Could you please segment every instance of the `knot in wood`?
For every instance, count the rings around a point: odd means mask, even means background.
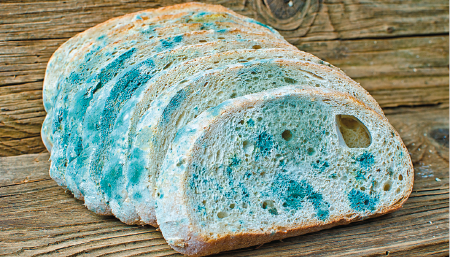
[[[432,138],[438,143],[443,146],[448,148],[449,146],[449,129],[447,128],[436,128],[438,129],[434,129],[429,133],[431,138]]]
[[[264,0],[264,4],[269,8],[274,17],[278,19],[287,19],[293,17],[305,7],[307,0]]]
[[[264,23],[281,31],[290,31],[283,36],[294,37],[302,36],[306,34],[313,22],[320,6],[320,0],[255,0],[255,5],[259,19]]]

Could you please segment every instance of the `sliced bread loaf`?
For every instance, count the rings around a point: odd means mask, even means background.
[[[42,128],[43,141],[51,153],[50,175],[60,185],[65,186],[92,211],[106,215],[113,214],[125,223],[160,225],[164,236],[173,248],[188,255],[204,255],[267,242],[383,214],[399,208],[411,192],[413,177],[411,161],[401,140],[387,121],[379,105],[362,87],[337,68],[289,44],[273,29],[220,6],[191,3],[126,15],[106,22],[77,35],[59,48],[49,62],[44,83],[44,104],[48,113]]]
[[[179,47],[173,50],[156,53],[129,67],[106,84],[87,83],[71,91],[66,100],[62,102],[68,110],[67,115],[61,120],[56,121],[63,126],[54,133],[53,138],[65,138],[66,144],[59,143],[59,148],[55,147],[52,160],[55,165],[51,167],[51,174],[57,174],[66,180],[66,185],[74,194],[77,198],[85,200],[85,204],[89,209],[102,214],[109,214],[109,204],[112,194],[117,196],[123,193],[114,194],[114,185],[120,183],[120,172],[115,169],[110,171],[116,172],[115,176],[101,171],[104,165],[111,167],[124,161],[118,158],[108,159],[108,155],[115,155],[119,153],[120,145],[127,142],[121,140],[128,132],[128,123],[133,115],[133,110],[140,96],[147,88],[147,82],[153,82],[152,78],[160,72],[187,59],[239,48],[251,48],[256,45],[261,48],[272,47],[284,47],[285,45],[278,42],[272,42],[259,40],[235,41],[222,40],[215,42],[186,47]],[[107,192],[108,199],[104,199],[105,195],[100,193],[99,188],[103,188],[103,192]],[[302,52],[296,51],[291,55],[302,57]],[[56,169],[58,163],[65,164],[67,160],[67,169],[61,165]],[[105,177],[104,183],[100,183],[99,177]],[[114,130],[116,131],[112,138],[109,134]],[[111,177],[119,177],[117,180],[111,181]],[[122,217],[121,212],[117,211],[117,216]],[[126,217],[133,216],[132,213],[127,213]],[[76,103],[77,108],[69,108]]]
[[[223,30],[219,34],[215,31],[191,32],[161,38],[134,45],[129,42],[127,46],[121,45],[100,50],[92,54],[93,60],[73,69],[67,77],[60,81],[61,89],[54,88],[52,94],[57,98],[52,108],[48,108],[48,113],[42,128],[43,140],[49,150],[53,147],[53,141],[57,140],[57,150],[52,156],[52,163],[51,176],[62,186],[67,186],[64,177],[66,162],[74,158],[73,151],[78,151],[79,147],[75,146],[67,152],[65,151],[70,141],[80,144],[75,137],[72,141],[68,138],[72,125],[77,126],[78,122],[64,121],[71,117],[82,117],[86,108],[92,100],[93,94],[117,76],[119,76],[132,66],[136,67],[150,65],[151,56],[160,53],[158,57],[161,58],[167,51],[182,46],[206,43],[219,41],[223,43],[238,40],[243,44],[230,45],[227,49],[240,49],[237,47],[256,47],[260,48],[281,47],[294,50],[296,48],[280,40],[274,40],[260,44],[254,44],[249,40],[262,40],[268,37],[264,34],[249,32],[237,29]],[[114,51],[121,51],[120,55],[113,57]],[[167,61],[163,67],[170,64],[169,57],[162,61]],[[102,61],[96,60],[106,56],[110,56]],[[186,60],[190,56],[186,56],[181,60]]]
[[[151,103],[150,107],[145,112],[136,127],[136,136],[130,132],[132,141],[125,167],[128,180],[126,192],[130,196],[130,201],[136,203],[136,210],[145,221],[153,224],[156,220],[154,213],[154,196],[152,196],[152,190],[165,154],[177,131],[191,120],[208,108],[215,106],[228,99],[265,90],[299,83],[303,85],[325,88],[329,88],[357,96],[368,105],[374,102],[361,88],[344,83],[339,73],[333,73],[330,68],[327,73],[323,72],[327,67],[300,60],[290,59],[262,59],[240,64],[232,64],[224,68],[219,68],[201,72],[163,91],[153,102],[146,99],[145,103]],[[276,50],[265,50],[267,57],[271,51],[277,56],[282,56],[282,51]],[[109,175],[107,171],[101,173]]]
[[[400,208],[412,190],[413,170],[408,152],[397,133],[386,119],[349,95],[329,89],[301,87],[286,87],[229,100],[203,113],[179,131],[166,156],[157,181],[156,214],[159,226],[167,242],[176,250],[184,254],[200,256],[264,243],[380,215]]]
[[[100,184],[103,192],[112,209],[113,214],[124,222],[130,224],[143,223],[157,225],[152,211],[148,211],[152,204],[148,202],[147,196],[150,192],[146,189],[147,181],[138,190],[130,191],[126,188],[137,186],[140,182],[145,180],[146,173],[142,171],[144,162],[136,153],[129,151],[135,136],[137,123],[155,98],[163,90],[192,75],[199,71],[211,69],[232,63],[253,60],[269,59],[276,56],[280,57],[293,58],[300,60],[320,62],[318,58],[300,51],[291,51],[280,49],[261,49],[259,50],[243,50],[226,52],[222,54],[216,54],[210,57],[206,56],[182,63],[178,65],[172,64],[173,68],[165,70],[147,84],[126,103],[120,110],[107,144],[104,144],[103,159],[106,164],[100,174]],[[264,44],[255,42],[256,46],[247,48],[264,48]],[[133,167],[128,175],[127,172],[129,165]],[[202,48],[202,46],[192,46],[188,48]],[[123,163],[127,163],[129,158],[131,162],[122,167]],[[92,113],[94,119],[96,112]],[[96,133],[93,131],[88,134]]]
[[[67,94],[72,90],[79,91],[78,85],[85,80],[89,80],[89,74],[95,76],[98,72],[100,77],[105,77],[102,84],[108,83],[105,79],[112,77],[103,75],[108,73],[107,71],[113,70],[117,75],[122,70],[131,65],[138,63],[147,57],[151,53],[160,51],[164,53],[172,48],[174,49],[184,45],[203,45],[207,43],[219,41],[223,43],[235,44],[231,41],[239,41],[239,43],[245,43],[251,40],[255,40],[255,44],[246,46],[240,45],[234,47],[230,44],[229,49],[239,49],[239,46],[243,48],[269,48],[266,43],[268,34],[256,32],[250,32],[240,29],[234,28],[225,30],[218,32],[213,30],[205,31],[195,31],[177,35],[163,37],[155,41],[136,42],[136,44],[125,47],[122,45],[120,50],[122,54],[112,58],[112,53],[118,49],[114,48],[110,49],[99,49],[100,54],[111,57],[101,62],[95,62],[90,65],[85,64],[80,66],[86,70],[78,69],[72,71],[79,71],[79,73],[88,73],[86,78],[80,81],[79,74],[74,82],[67,78],[58,90],[56,87],[44,87],[48,95],[53,95],[55,100]],[[51,152],[52,142],[51,118],[54,111],[54,103],[50,101],[43,101],[48,102],[47,115],[42,128],[42,135],[44,143],[48,151]],[[276,39],[268,41],[274,47],[281,47],[285,49],[296,50],[298,49],[282,40]],[[208,47],[204,48],[205,56],[209,54]],[[329,63],[323,62],[326,65],[332,67]],[[175,39],[180,37],[181,40]],[[261,44],[256,43],[263,41]],[[98,56],[98,53],[93,54]],[[131,55],[129,50],[132,51]]]
[[[145,110],[150,104],[156,93],[176,82],[172,79],[163,84],[160,79],[150,79],[147,84],[143,83],[130,94],[121,95],[128,90],[121,82],[122,78],[128,78],[125,72],[124,75],[119,75],[107,85],[99,89],[93,97],[92,103],[83,115],[79,113],[69,113],[69,118],[71,126],[71,131],[80,131],[71,133],[74,140],[70,140],[66,149],[67,156],[72,156],[65,175],[68,187],[76,197],[85,199],[86,206],[95,212],[105,214],[105,210],[109,210],[110,201],[114,207],[112,212],[123,221],[130,224],[139,223],[156,224],[154,219],[137,219],[132,203],[137,201],[129,200],[130,193],[125,190],[123,181],[122,170],[123,164],[126,160],[130,143],[134,138],[134,133],[136,125]],[[218,58],[217,53],[210,61],[207,55],[198,59],[194,69],[182,72],[183,77],[187,77],[193,72],[201,70],[206,67],[219,67],[228,63],[234,63],[237,57],[243,55],[253,59],[265,59],[277,56],[281,57],[320,61],[315,57],[300,51],[291,51],[279,49],[263,49],[272,46],[284,46],[275,42],[259,41],[242,41],[234,43],[220,42],[178,48],[168,52],[162,52],[151,58],[155,62],[146,70],[141,63],[131,67],[126,71],[133,71],[133,67],[137,67],[141,74],[148,76],[163,71],[158,77],[166,78],[176,70],[177,64],[184,59],[241,47],[251,47],[257,45],[260,50],[240,50],[226,53],[227,58]],[[141,82],[141,75],[130,78],[134,81]],[[137,208],[140,213],[146,214],[146,209]],[[81,101],[84,99],[74,99],[73,103]],[[155,85],[159,89],[155,91],[151,90]],[[166,69],[170,64],[175,69]],[[184,63],[178,66],[190,67]],[[108,102],[114,103],[114,110]],[[79,152],[69,152],[76,148]],[[84,97],[85,93],[77,94]],[[75,144],[80,145],[77,149]],[[98,203],[104,202],[103,206]]]

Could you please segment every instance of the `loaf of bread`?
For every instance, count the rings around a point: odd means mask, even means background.
[[[399,136],[388,122],[377,102],[357,83],[336,67],[291,45],[274,29],[218,5],[188,3],[130,14],[107,21],[75,36],[61,46],[50,59],[45,76],[43,94],[47,114],[42,129],[43,142],[51,153],[50,176],[60,185],[67,188],[91,210],[98,214],[115,216],[126,224],[148,224],[159,227],[170,245],[179,252],[190,255],[205,255],[267,242],[383,214],[399,208],[412,192],[413,172],[410,157]]]

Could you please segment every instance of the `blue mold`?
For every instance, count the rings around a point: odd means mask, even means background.
[[[348,200],[349,198],[351,208],[359,212],[372,211],[376,210],[376,206],[378,202],[378,198],[376,197],[371,196],[367,194],[366,193],[356,189],[352,189],[349,193],[348,196]]]
[[[358,162],[358,163],[360,167],[366,170],[370,169],[371,165],[372,167],[374,163],[374,158],[373,154],[372,154],[368,152],[364,152],[364,153],[354,159]]]
[[[318,192],[314,191],[313,187],[303,180],[297,181],[283,177],[280,174],[274,181],[272,186],[272,190],[276,198],[280,195],[283,200],[282,206],[289,209],[298,209],[302,208],[304,202],[307,201],[311,202],[314,207],[316,211],[317,218],[320,220],[324,220],[328,219],[329,215],[329,210],[330,204],[324,200],[322,194]]]
[[[255,140],[255,146],[259,149],[262,156],[267,156],[270,152],[274,146],[273,136],[269,134],[265,131],[264,131],[258,135]]]

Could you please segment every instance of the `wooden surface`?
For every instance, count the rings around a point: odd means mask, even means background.
[[[449,238],[448,160],[449,44],[449,2],[442,0],[384,0],[374,1],[328,0],[280,1],[272,0],[224,0],[215,2],[274,27],[292,43],[301,49],[312,53],[339,67],[369,91],[381,105],[392,123],[399,131],[411,154],[414,163],[416,179],[412,195],[401,210],[378,218],[229,253],[236,256],[253,256],[257,254],[270,256],[289,255],[403,255],[410,256],[431,255],[448,256]],[[0,255],[52,255],[56,256],[75,255],[149,255],[166,256],[175,254],[165,242],[160,233],[151,227],[127,226],[111,217],[102,217],[91,213],[83,206],[48,177],[49,157],[39,137],[40,127],[45,116],[42,104],[42,84],[47,62],[58,46],[77,33],[113,17],[144,9],[169,5],[184,1],[76,0],[56,1],[29,0],[25,1],[3,0],[0,4],[0,157],[0,169]]]
[[[252,0],[230,0],[228,1],[216,1],[240,13],[257,19],[270,25],[280,25],[290,30],[279,30],[289,41],[303,50],[310,52],[342,69],[370,92],[383,108],[391,108],[399,106],[415,106],[448,104],[449,96],[448,66],[449,46],[448,28],[449,20],[449,0],[385,0],[360,2],[351,0],[331,0],[323,1],[307,0],[313,2],[302,18],[294,14],[294,20],[290,20],[288,13],[278,15],[286,19],[270,19],[268,6],[274,6],[276,1],[280,5],[286,1]],[[52,53],[64,42],[77,33],[113,17],[144,9],[170,5],[178,1],[164,1],[146,2],[106,0],[98,1],[83,0],[49,1],[30,0],[19,3],[15,0],[2,0],[0,4],[0,156],[10,156],[24,154],[46,152],[38,134],[45,115],[42,103],[42,86],[46,65]],[[287,7],[284,5],[273,9],[281,12]]]
[[[411,197],[399,211],[381,217],[302,236],[286,239],[255,247],[223,254],[237,256],[251,256],[260,255],[273,256],[310,254],[315,256],[320,255],[405,255],[414,256],[430,254],[444,256],[448,253],[449,241],[448,234],[449,218],[448,134],[432,132],[448,128],[448,110],[436,108],[421,108],[412,110],[406,109],[399,113],[388,115],[389,120],[399,131],[410,151],[415,165],[415,183]],[[151,227],[127,226],[114,218],[95,215],[86,209],[81,201],[75,200],[72,195],[57,185],[48,175],[49,162],[47,153],[0,158],[0,210],[0,254],[27,255],[51,255],[55,256],[78,255],[110,255],[119,256],[141,254],[164,256],[176,254],[165,242],[160,232]]]

